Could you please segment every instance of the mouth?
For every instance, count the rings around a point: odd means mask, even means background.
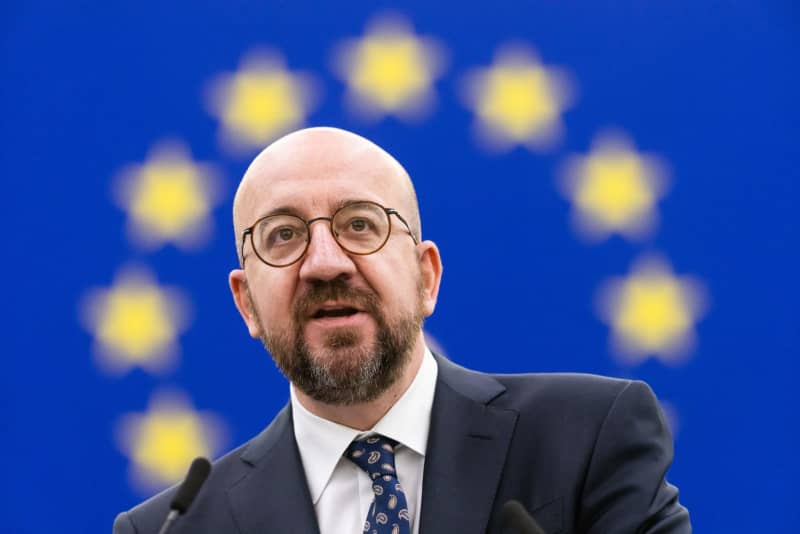
[[[331,303],[320,306],[309,316],[313,320],[333,318],[345,318],[350,317],[363,312],[358,308],[346,303]]]

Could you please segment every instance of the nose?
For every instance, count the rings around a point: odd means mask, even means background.
[[[329,281],[341,276],[348,276],[353,274],[356,269],[351,257],[341,248],[332,235],[330,226],[328,222],[319,221],[319,223],[311,225],[309,245],[301,264],[299,274],[301,279],[311,281],[318,280]]]

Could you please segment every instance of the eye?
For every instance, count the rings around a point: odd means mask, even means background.
[[[379,206],[369,203],[357,203],[348,206],[337,212],[332,222],[333,229],[337,238],[344,247],[351,251],[361,251],[366,250],[380,242],[388,231],[388,221],[384,212]]]
[[[359,232],[363,232],[369,228],[369,222],[364,219],[354,219],[349,222],[349,227],[352,231]]]
[[[267,236],[266,247],[278,247],[283,245],[295,243],[302,240],[301,232],[295,226],[279,226],[270,231]]]
[[[286,241],[290,240],[295,235],[293,229],[289,228],[279,228],[276,233],[276,239]]]

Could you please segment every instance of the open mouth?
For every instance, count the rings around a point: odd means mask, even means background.
[[[325,308],[317,310],[311,317],[314,319],[318,319],[332,317],[348,317],[354,315],[360,311],[353,307],[335,307],[333,308]]]

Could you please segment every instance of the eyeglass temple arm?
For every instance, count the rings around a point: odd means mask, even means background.
[[[409,225],[405,219],[394,209],[390,208],[386,208],[386,212],[390,215],[392,214],[398,217],[405,226],[408,232],[415,244],[415,245],[419,244],[418,240],[411,230]]]
[[[245,229],[242,234],[241,247],[241,259],[242,267],[244,267],[245,260],[244,251],[245,246],[246,238],[248,234],[252,236],[252,234],[253,228],[251,227],[246,229]]]

